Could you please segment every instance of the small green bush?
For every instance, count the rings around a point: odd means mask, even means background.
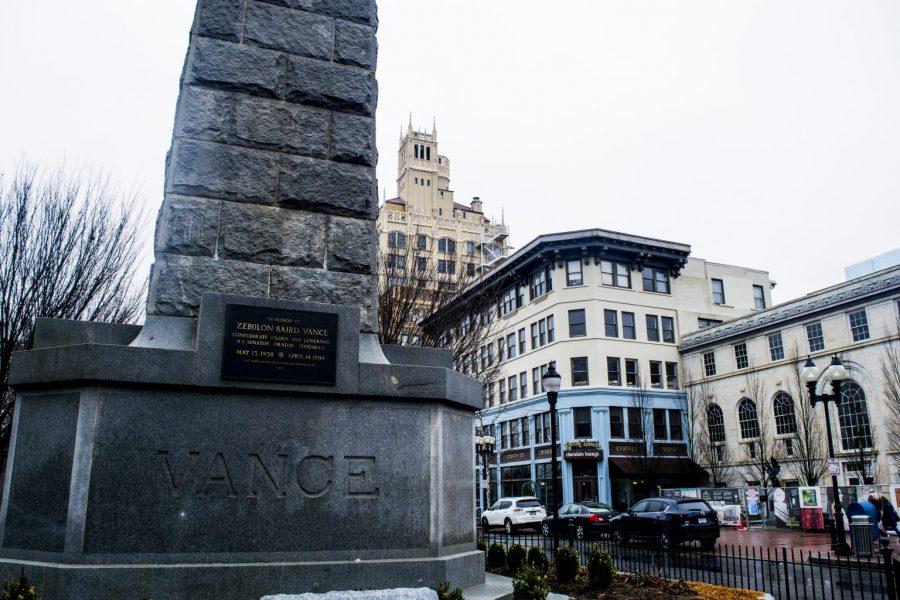
[[[3,587],[2,596],[0,596],[0,600],[40,600],[39,596],[36,592],[34,586],[30,584],[23,568],[19,580],[8,580],[4,582]]]
[[[488,550],[487,557],[487,563],[489,567],[496,568],[505,568],[507,555],[504,546],[498,542],[493,542]]]
[[[513,580],[513,600],[545,600],[550,592],[550,586],[548,583],[546,574],[528,565],[524,565],[515,576]]]
[[[507,554],[507,567],[514,575],[526,562],[527,555],[524,547],[518,544],[511,545]]]
[[[451,589],[449,582],[446,581],[441,583],[435,588],[434,588],[438,596],[438,600],[464,600],[463,590],[460,588]]]
[[[486,547],[485,543],[483,539],[479,538],[477,541],[477,550],[484,552],[486,551]]]
[[[543,573],[547,573],[549,569],[549,560],[541,547],[535,546],[529,549],[527,556],[527,560],[528,564],[537,569]]]
[[[557,581],[563,584],[571,582],[576,578],[579,567],[579,554],[571,545],[558,547],[554,559]]]
[[[589,547],[587,560],[588,578],[589,585],[591,589],[602,591],[607,589],[612,585],[615,568],[612,556],[605,550],[595,543]]]

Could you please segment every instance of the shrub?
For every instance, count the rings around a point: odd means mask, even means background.
[[[526,564],[519,571],[513,579],[513,600],[546,600],[550,591],[550,587],[547,581],[547,575],[532,567]]]
[[[537,569],[543,573],[547,573],[549,569],[549,561],[544,551],[541,547],[535,546],[529,549],[527,556],[527,560],[528,564]]]
[[[525,564],[527,555],[524,547],[519,544],[512,544],[508,552],[506,560],[508,569],[514,574]]]
[[[484,552],[486,551],[486,547],[485,543],[483,539],[479,538],[477,541],[477,550]]]
[[[33,586],[29,582],[23,568],[19,580],[8,580],[4,582],[3,587],[2,595],[0,595],[0,599],[5,600],[41,600]]]
[[[570,545],[558,547],[554,559],[556,574],[556,578],[559,583],[568,583],[572,581],[576,578],[579,567],[579,556],[577,551]]]
[[[587,560],[588,580],[590,588],[601,591],[607,589],[612,585],[615,568],[612,556],[598,545],[594,544],[589,547]]]
[[[506,551],[503,545],[498,542],[493,542],[488,550],[487,557],[487,562],[489,567],[498,568],[506,568]]]
[[[451,589],[449,582],[446,581],[439,584],[435,589],[439,600],[464,600],[463,590],[460,588]]]

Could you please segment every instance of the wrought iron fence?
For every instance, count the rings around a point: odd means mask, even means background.
[[[597,544],[613,557],[617,570],[632,573],[647,573],[670,579],[680,579],[770,593],[777,600],[898,600],[896,566],[888,550],[873,558],[855,557],[839,557],[833,554],[790,549],[721,545],[708,552],[689,545],[664,551],[652,543],[615,544],[611,539],[577,539],[560,534],[559,545],[572,545],[578,552],[584,565],[590,545]],[[538,534],[481,532],[481,538],[487,547],[496,542],[508,549],[512,544],[520,544],[526,549],[536,546],[543,548],[549,559],[553,556],[553,538]]]

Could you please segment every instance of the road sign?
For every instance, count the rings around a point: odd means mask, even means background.
[[[833,476],[837,476],[841,474],[841,465],[839,460],[831,457],[828,461],[828,468],[829,474]]]

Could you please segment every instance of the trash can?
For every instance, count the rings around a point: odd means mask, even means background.
[[[850,528],[850,533],[852,548],[853,552],[858,556],[872,556],[873,552],[873,547],[872,528],[868,515],[857,515],[852,517]]]

